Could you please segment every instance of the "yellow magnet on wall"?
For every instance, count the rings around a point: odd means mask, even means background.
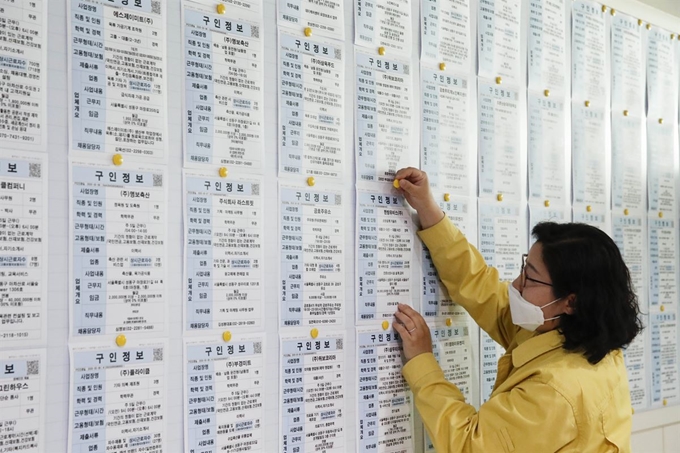
[[[586,206],[586,210],[587,212],[591,212],[592,211],[592,207],[593,206],[590,205]]]
[[[675,35],[673,32],[671,35],[671,40],[674,40],[675,39]]]
[[[623,113],[624,116],[628,116],[629,115],[629,111],[628,110],[624,110]]]
[[[219,172],[218,172],[220,177],[222,178],[226,178],[228,175],[228,169],[225,167],[221,167],[220,169],[219,167]]]
[[[626,207],[626,209],[624,209],[624,215],[627,216],[629,215],[629,211]]]
[[[495,80],[496,84],[500,85],[502,82],[502,77],[498,76],[497,76]]]
[[[601,8],[602,12],[606,12],[607,8],[607,6],[606,5],[602,5],[603,6]]]
[[[545,97],[549,97],[550,95],[550,91],[549,89],[545,89],[544,91],[544,95]]]
[[[446,69],[446,63],[444,62],[442,62],[439,64],[439,68],[441,71],[445,71]]]
[[[663,305],[660,306],[660,311],[663,312],[665,311],[665,306]]]
[[[648,23],[646,26],[647,30],[651,30],[652,25]]]
[[[610,12],[612,16],[615,16],[616,15],[616,11],[613,7]]]
[[[659,124],[663,124],[663,118],[659,118],[658,121]]]
[[[658,214],[659,219],[660,218],[663,218],[663,213],[661,210]]]
[[[383,55],[385,55],[386,51],[385,47],[382,46],[378,48],[378,54],[382,56]]]
[[[400,184],[398,179],[395,179],[393,182],[393,187],[398,189],[399,187],[400,189]]]
[[[307,26],[304,30],[304,35],[307,37],[311,37],[312,35],[312,28],[308,27]]]
[[[643,23],[642,19],[638,19],[638,24],[640,27]]]
[[[631,408],[631,414],[634,415],[635,413],[635,409],[633,408]]]
[[[586,100],[584,103],[585,107],[590,107],[591,103],[589,100]]]
[[[544,206],[546,207],[550,207],[550,200],[545,200],[544,202]]]
[[[667,406],[668,402],[667,399],[663,399],[663,405],[666,406]]]
[[[452,320],[451,318],[447,318],[445,322],[447,324],[445,325],[450,327],[452,324]]]
[[[449,202],[450,200],[450,195],[449,193],[445,193],[443,197],[445,202]]]
[[[122,154],[115,154],[112,159],[113,164],[117,166],[121,166],[123,164],[124,160],[124,158]]]
[[[115,342],[118,347],[123,347],[126,345],[127,339],[126,341],[126,336],[122,334],[121,334],[116,337]]]
[[[388,321],[386,320],[382,322],[382,329],[384,330],[388,330],[390,325]]]
[[[503,200],[503,195],[502,193],[498,193],[496,199],[497,197],[497,201],[502,202]]]
[[[312,328],[310,332],[310,336],[314,339],[316,339],[318,337],[319,333],[318,329],[316,328]]]
[[[314,186],[315,184],[315,179],[313,176],[309,176],[306,181],[308,186]]]
[[[223,4],[218,4],[216,7],[216,9],[217,13],[221,15],[225,14],[226,10],[226,6]]]
[[[224,331],[222,335],[222,338],[224,342],[228,342],[231,341],[232,337],[232,333],[229,331]]]

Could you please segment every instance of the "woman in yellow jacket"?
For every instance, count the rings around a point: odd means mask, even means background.
[[[501,452],[542,453],[555,452],[630,452],[631,408],[627,376],[621,348],[630,343],[642,329],[637,300],[632,288],[628,270],[615,243],[597,228],[581,224],[542,223],[532,229],[536,242],[523,258],[522,272],[512,283],[500,282],[497,270],[487,266],[480,254],[440,210],[431,195],[426,173],[414,168],[406,168],[396,174],[401,191],[419,216],[422,229],[418,234],[429,250],[440,277],[452,299],[464,307],[485,332],[507,350],[499,360],[496,382],[490,399],[477,410],[467,403],[457,387],[446,380],[432,353],[430,332],[422,316],[406,305],[399,305],[394,326],[402,338],[406,364],[402,371],[413,392],[416,405],[438,453],[469,452]]]

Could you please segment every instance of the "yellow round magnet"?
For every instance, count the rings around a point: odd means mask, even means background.
[[[314,339],[316,339],[318,337],[319,333],[318,329],[316,328],[312,328],[310,332],[310,336]]]
[[[602,5],[601,10],[603,11],[601,12],[605,12],[607,11],[607,7],[606,5]]]
[[[624,215],[627,216],[629,215],[629,211],[626,207],[626,209],[624,209]]]
[[[591,212],[592,211],[592,207],[593,206],[590,205],[586,206],[586,210],[587,212]]]
[[[395,179],[393,182],[393,187],[398,189],[399,187],[400,189],[400,184],[398,179]]]
[[[222,335],[222,338],[224,342],[228,342],[231,341],[232,337],[232,333],[229,331],[224,331]]]
[[[450,327],[452,324],[452,320],[451,318],[447,318],[445,322],[447,324],[445,325]]]
[[[445,193],[443,197],[445,202],[449,202],[450,200],[450,195],[449,193]]]
[[[124,347],[126,344],[127,340],[125,335],[121,334],[116,337],[115,342],[118,347]]]
[[[446,69],[446,63],[444,62],[442,62],[439,64],[439,68],[441,71],[445,71]]]
[[[671,40],[674,40],[675,39],[675,35],[673,32],[671,35]]]
[[[665,311],[665,306],[663,305],[660,306],[660,311],[663,312]]]
[[[121,166],[123,164],[124,160],[124,158],[122,154],[115,154],[112,159],[113,164],[117,166]]]
[[[663,213],[661,210],[658,214],[659,219],[660,218],[663,218]]]
[[[590,107],[591,103],[589,100],[586,100],[584,103],[585,107]]]
[[[308,27],[307,26],[304,30],[304,35],[307,37],[311,37],[312,35],[312,28]]]
[[[550,207],[550,200],[545,200],[544,202],[544,206],[546,207]]]
[[[628,116],[629,115],[629,111],[628,110],[624,110],[623,113],[624,116]]]
[[[663,405],[666,406],[667,406],[668,402],[667,399],[663,399]]]
[[[218,4],[216,7],[216,9],[217,13],[221,15],[225,14],[226,10],[226,6],[223,4]]]
[[[651,24],[648,23],[646,26],[647,30],[651,30],[652,27]]]
[[[549,97],[550,95],[550,91],[549,89],[545,89],[544,91],[544,95],[545,97]]]
[[[226,178],[228,175],[228,169],[225,167],[220,167],[218,172],[220,177],[222,178]]]
[[[388,321],[386,320],[382,322],[382,329],[384,330],[388,330],[390,325]]]
[[[503,195],[502,193],[498,193],[496,199],[497,197],[497,201],[502,202],[503,200]]]
[[[663,118],[659,118],[658,121],[659,124],[663,124],[663,120],[664,122]]]
[[[309,176],[306,181],[308,186],[314,186],[315,184],[315,179],[313,176]]]
[[[616,11],[613,7],[610,12],[611,15],[614,16],[616,15]]]
[[[497,76],[495,80],[496,84],[500,85],[502,82],[502,77],[498,76]]]
[[[631,414],[634,415],[635,413],[635,409],[633,408],[631,408]]]
[[[382,46],[378,48],[378,54],[382,56],[385,55],[386,51],[385,47]]]
[[[643,23],[642,19],[638,19],[638,24],[640,27]]]

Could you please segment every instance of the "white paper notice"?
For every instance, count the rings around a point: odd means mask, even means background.
[[[642,132],[642,118],[633,116],[627,116],[615,111],[612,115],[612,134],[611,138],[612,148],[612,207],[619,208],[639,209],[644,208],[643,164]]]
[[[588,108],[575,101],[572,105],[572,167],[573,203],[597,204],[604,207],[607,199],[606,169],[605,154],[606,156],[604,110],[597,108]]]
[[[422,248],[422,277],[423,289],[421,313],[428,321],[443,320],[450,318],[455,324],[466,323],[468,319],[466,311],[451,299],[446,289],[440,280],[429,251],[423,243]],[[440,207],[464,235],[474,242],[476,233],[476,217],[474,212],[475,206],[466,198],[461,197],[438,203]]]
[[[647,46],[647,83],[648,117],[657,116],[669,119],[676,117],[678,85],[675,60],[674,40],[669,31],[653,26],[648,33]]]
[[[618,12],[612,19],[611,32],[611,68],[612,72],[611,99],[611,104],[616,115],[618,111],[628,110],[636,116],[642,116],[644,105],[644,66],[642,50],[642,40],[641,31],[643,27],[638,24],[638,19]]]
[[[309,339],[309,334],[286,336],[281,338],[281,384],[279,397],[280,405],[280,444],[282,453],[347,452],[345,441],[345,365],[344,332],[330,332],[314,339]]]
[[[528,114],[528,153],[529,199],[544,201],[548,200],[551,203],[562,204],[568,201],[567,197],[566,182],[568,165],[565,147],[565,103],[562,97],[548,97],[536,95],[530,92],[528,96],[529,109]]]
[[[648,117],[647,122],[648,185],[648,207],[650,211],[663,211],[669,213],[675,212],[676,194],[675,179],[674,136],[677,132],[677,126],[672,124],[671,122],[660,124],[658,119]]]
[[[255,16],[252,22],[241,18],[247,12],[228,6],[226,15],[216,15],[214,3],[204,4],[185,0],[183,4],[184,92],[184,133],[185,137],[184,160],[186,166],[198,166],[204,164],[242,166],[254,172],[261,171],[263,164],[263,124],[264,120],[263,97],[263,74],[264,70],[263,43],[261,36],[262,18]]]
[[[652,375],[651,396],[651,405],[657,407],[679,402],[680,398],[680,380],[678,374],[678,325],[677,312],[671,312],[650,314],[651,320]]]
[[[278,0],[278,25],[291,27],[297,29],[308,27],[312,29],[313,33],[344,41],[345,34],[344,9],[344,4],[346,0],[327,0],[323,1],[315,0]]]
[[[379,46],[388,48],[396,53],[411,52],[412,38],[411,0],[355,0],[355,44],[371,48],[375,48]]]
[[[69,59],[71,123],[71,150],[102,153],[121,153],[162,160],[166,158],[167,126],[167,86],[166,67],[164,2],[157,0],[70,0],[69,19]]]
[[[5,347],[12,345],[26,346],[32,344],[44,343],[46,338],[47,262],[47,199],[48,195],[47,166],[47,156],[42,154],[0,151],[0,199],[2,206],[0,213],[0,344]]]
[[[263,202],[261,193],[262,181],[259,177],[230,178],[226,180],[214,177],[210,174],[186,171],[184,175],[184,217],[185,265],[184,272],[185,330],[222,329],[232,327],[254,327],[262,325],[263,287],[264,274],[263,269]]]
[[[124,347],[112,347],[107,344],[95,344],[85,347],[70,347],[70,389],[68,430],[68,453],[102,452],[123,450],[127,453],[161,453],[168,450],[165,444],[166,406],[166,363],[168,352],[167,341],[154,340],[153,342],[130,344]]]
[[[472,162],[468,137],[469,117],[469,95],[467,79],[460,78],[431,67],[421,66],[422,126],[421,168],[427,172],[431,188],[436,191],[465,196],[471,195],[472,185],[470,177]]]
[[[528,231],[529,235],[529,248],[535,241],[535,240],[531,233],[534,227],[541,222],[548,222],[563,223],[571,221],[571,214],[568,205],[555,206],[553,207],[547,206],[543,203],[529,203],[529,227]]]
[[[479,197],[494,197],[502,193],[505,199],[519,201],[525,185],[521,184],[520,171],[521,165],[520,161],[519,92],[514,89],[505,88],[480,81],[479,86],[479,110],[478,114],[479,134]]]
[[[529,88],[537,90],[553,89],[564,93],[566,86],[566,25],[564,1],[542,0],[529,1],[528,64]]]
[[[500,76],[504,82],[519,84],[521,71],[520,48],[520,36],[521,0],[479,0],[478,17],[478,54],[479,65],[478,76],[490,79],[494,79]]]
[[[499,359],[505,354],[505,350],[501,345],[497,343],[484,331],[480,331],[481,359],[481,373],[480,377],[481,383],[481,404],[489,400],[493,391],[495,384],[498,368],[497,368]]]
[[[0,142],[3,147],[15,149],[45,151],[47,124],[46,120],[47,56],[47,46],[48,0],[3,0],[0,4],[0,110],[2,114],[0,121]]]
[[[403,198],[397,195],[357,190],[357,230],[356,251],[358,282],[357,287],[357,323],[372,322],[383,319],[392,320],[399,303],[414,304],[411,293],[414,231],[409,211]]]
[[[648,220],[649,274],[650,279],[649,288],[649,299],[650,307],[654,309],[671,308],[677,305],[678,288],[676,279],[677,267],[676,247],[677,237],[676,221],[671,218],[659,218],[651,215]]]
[[[605,14],[602,10],[601,4],[587,0],[574,0],[572,6],[572,98],[581,101],[587,100],[596,101],[603,104],[606,97],[607,83],[605,75],[606,47],[606,37]]]
[[[345,297],[344,278],[345,274],[344,243],[345,234],[342,195],[339,190],[315,190],[285,186],[280,186],[280,224],[281,286],[280,324],[283,327],[329,324],[344,324],[344,315]]]
[[[121,169],[112,165],[100,165],[71,162],[71,181],[70,243],[71,253],[71,336],[111,335],[127,332],[149,332],[157,334],[165,330],[166,213],[168,209],[164,170],[148,168]]]
[[[397,170],[412,164],[417,165],[417,156],[414,152],[412,144],[416,133],[414,117],[413,87],[410,64],[393,58],[378,57],[356,49],[355,55],[356,63],[356,140],[355,145],[356,153],[357,181],[392,182]]]
[[[469,328],[464,326],[438,327],[430,326],[432,339],[433,353],[444,373],[445,379],[458,387],[468,404],[470,403],[473,373],[472,360],[472,350],[470,342]],[[424,429],[424,452],[435,452],[434,447],[427,433]]]
[[[336,178],[342,178],[344,163],[345,111],[344,66],[342,43],[294,36],[280,31],[279,36],[279,66],[280,76],[279,103],[280,151],[279,165],[281,174],[303,174]]]
[[[470,0],[421,0],[421,57],[423,61],[429,60],[433,63],[439,63],[444,62],[450,70],[465,74],[470,73],[472,48],[471,47]]]
[[[608,233],[609,229],[608,219],[610,212],[603,206],[595,206],[579,204],[574,204],[572,208],[572,214],[573,222],[580,223],[584,223],[600,229]]]
[[[256,452],[264,452],[264,407],[265,379],[264,334],[245,334],[232,337],[228,343],[206,338],[185,341],[184,350],[184,452],[216,453],[220,451],[235,452],[241,451]]]
[[[646,295],[645,260],[645,232],[643,222],[643,217],[638,215],[612,215],[612,237],[619,248],[630,273],[631,280],[638,299],[638,303],[642,312],[647,313]],[[648,404],[647,370],[645,358],[647,354],[646,335],[641,334],[623,351],[628,375],[632,406],[636,409],[646,408]]]
[[[390,328],[383,330],[377,330],[369,327],[357,328],[358,386],[358,430],[357,434],[358,451],[365,452],[385,453],[400,452],[413,452],[413,418],[412,395],[401,373],[402,367],[402,349],[400,336]]]
[[[0,452],[42,453],[50,450],[44,442],[45,428],[46,376],[47,371],[46,354],[46,349],[37,349],[33,350],[9,351],[0,352]]]

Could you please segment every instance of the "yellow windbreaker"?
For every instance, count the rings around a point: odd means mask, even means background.
[[[506,354],[499,360],[497,377],[492,397],[477,410],[467,403],[457,387],[445,380],[443,372],[431,353],[418,355],[404,366],[403,373],[413,392],[416,406],[438,453],[473,452],[485,453],[508,452],[535,453],[564,452],[630,452],[631,408],[627,376],[622,351],[612,352],[596,365],[591,365],[582,354],[567,351],[562,348],[563,337],[555,330],[542,334],[521,329],[512,323],[508,301],[507,282],[501,282],[496,269],[487,266],[479,252],[469,244],[462,233],[445,217],[440,223],[418,234],[430,251],[440,277],[453,300],[463,306],[484,331],[507,350]]]

